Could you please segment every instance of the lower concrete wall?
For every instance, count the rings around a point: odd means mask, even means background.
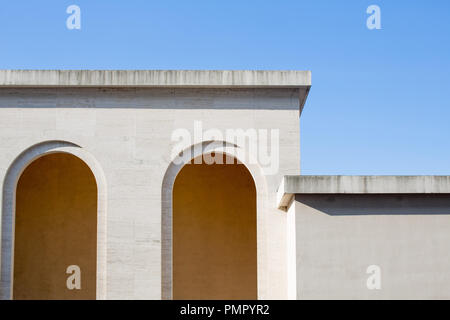
[[[301,195],[297,194],[295,198],[296,224],[296,239],[297,299],[450,299],[450,195],[396,194],[372,194],[368,195],[320,194]],[[367,281],[373,284],[374,276],[380,280],[380,289],[368,288]]]

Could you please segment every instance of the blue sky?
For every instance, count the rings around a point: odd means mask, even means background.
[[[0,5],[0,68],[5,69],[291,69],[312,71],[313,85],[301,119],[302,174],[450,174],[450,0],[423,1],[337,0],[255,1],[181,1],[55,0],[25,1],[2,1]],[[81,30],[67,30],[66,25],[66,7],[76,3],[81,9]],[[366,26],[366,7],[376,3],[381,9],[381,30],[369,30]]]

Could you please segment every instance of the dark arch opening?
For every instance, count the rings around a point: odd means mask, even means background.
[[[21,175],[18,182],[16,192],[13,284],[13,299],[96,299],[97,223],[97,186],[95,178],[89,167],[78,157],[65,153],[53,153],[41,157],[32,162]],[[68,267],[76,265],[80,268],[81,289],[74,288],[68,289],[67,280],[73,273],[66,273]]]
[[[220,154],[223,158],[222,164],[201,161],[200,165],[197,160],[184,166],[178,174],[173,187],[173,299],[257,299],[257,235],[256,231],[257,213],[256,187],[253,178],[245,165],[230,160],[230,157]]]

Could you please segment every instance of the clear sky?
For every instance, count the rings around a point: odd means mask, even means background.
[[[16,0],[0,2],[0,69],[280,69],[311,70],[313,85],[301,119],[302,174],[450,174],[450,0],[388,0],[356,0],[234,1],[109,0],[47,0],[33,1]],[[69,30],[66,26],[66,8],[73,3],[81,8],[81,30]],[[377,4],[381,10],[381,30],[369,30],[366,25],[368,5]]]

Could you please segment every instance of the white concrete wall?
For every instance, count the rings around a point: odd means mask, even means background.
[[[450,299],[450,194],[312,194],[296,194],[295,199],[296,223],[297,299]],[[381,290],[369,290],[366,283],[370,275],[366,273],[369,265],[378,265],[381,269]]]
[[[286,216],[276,209],[275,193],[282,177],[291,174],[299,174],[299,89],[202,89],[64,88],[0,88],[0,181],[3,181],[7,170],[19,154],[35,144],[51,140],[66,141],[79,145],[96,159],[104,172],[107,188],[107,268],[107,299],[161,299],[161,188],[164,175],[171,161],[171,135],[174,129],[185,128],[193,132],[194,120],[202,120],[204,129],[251,128],[280,129],[280,169],[276,175],[264,177],[267,184],[265,227],[258,229],[259,235],[265,239],[259,263],[264,271],[258,275],[260,285],[265,288],[260,293],[260,298],[288,298]]]

